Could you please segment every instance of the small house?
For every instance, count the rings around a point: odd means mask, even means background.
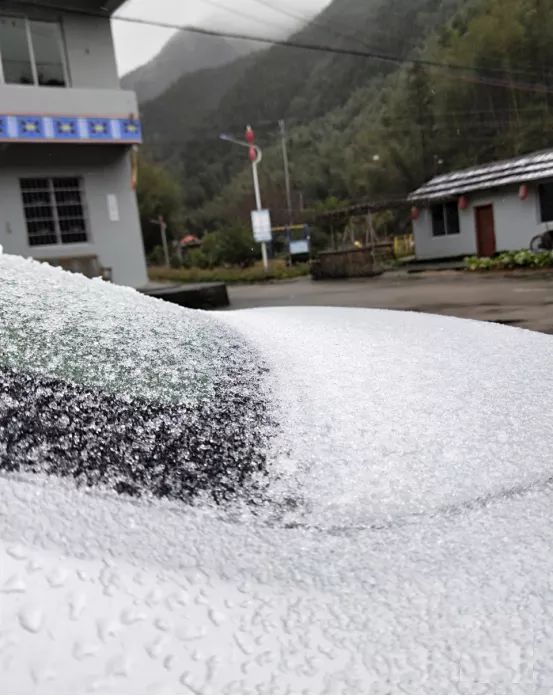
[[[193,248],[197,248],[201,246],[201,241],[197,236],[190,234],[186,234],[180,241],[180,245],[183,250]]]
[[[490,256],[497,252],[528,248],[532,238],[553,227],[553,149],[533,153],[502,161],[437,176],[412,193],[408,199],[412,204],[411,212],[417,259],[433,259],[471,255]]]

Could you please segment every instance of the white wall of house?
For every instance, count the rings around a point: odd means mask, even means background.
[[[97,255],[100,265],[113,268],[113,282],[138,288],[146,284],[147,276],[136,197],[131,187],[131,176],[128,149],[116,146],[56,145],[12,145],[0,154],[0,241],[5,253],[43,259]],[[85,243],[29,246],[19,179],[24,178],[57,176],[82,178],[87,228],[89,240]],[[116,196],[119,220],[110,219],[107,195]]]
[[[430,208],[421,208],[419,218],[413,222],[417,258],[424,259],[443,258],[477,254],[476,220],[475,210],[478,206],[493,205],[495,226],[496,248],[498,252],[527,248],[533,236],[546,230],[548,226],[540,220],[538,189],[537,185],[529,185],[529,197],[523,201],[518,197],[518,186],[466,195],[469,203],[467,209],[459,211],[460,231],[459,235],[449,235],[434,237],[432,233],[432,217]]]
[[[469,213],[460,211],[460,234],[434,237],[432,233],[432,216],[430,208],[421,208],[419,218],[413,221],[413,229],[415,240],[415,249],[416,257],[420,259],[431,259],[453,257],[465,255],[472,255],[476,253],[476,240],[474,232],[470,230]]]

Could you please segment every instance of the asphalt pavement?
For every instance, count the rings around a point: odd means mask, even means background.
[[[250,285],[229,286],[230,309],[276,306],[326,306],[380,308],[417,311],[497,322],[553,334],[553,273],[478,274],[452,271],[410,274],[402,273],[390,273],[375,278],[332,281],[313,281],[309,278]]]

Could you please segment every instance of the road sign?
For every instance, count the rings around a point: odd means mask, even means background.
[[[268,210],[257,210],[251,212],[251,216],[253,235],[256,242],[268,242],[272,241],[270,211]]]

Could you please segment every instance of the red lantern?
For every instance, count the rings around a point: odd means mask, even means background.
[[[248,125],[246,129],[246,135],[245,133],[246,140],[250,146],[254,144],[255,135],[253,129]]]
[[[466,210],[468,206],[468,200],[466,196],[461,196],[458,201],[458,208],[461,210]]]
[[[529,192],[528,187],[526,184],[522,184],[519,188],[519,197],[521,200],[525,200],[528,198]]]
[[[416,207],[412,207],[410,212],[411,220],[414,221],[419,219],[420,213],[419,209]]]
[[[257,151],[255,147],[251,146],[249,149],[249,156],[250,160],[252,163],[256,161],[257,157]]]

